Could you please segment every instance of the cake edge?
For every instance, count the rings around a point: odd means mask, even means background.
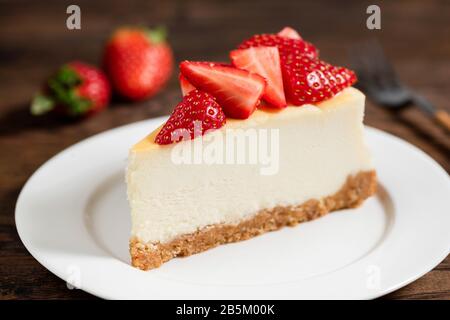
[[[176,257],[183,257],[202,252],[223,244],[246,240],[270,231],[274,231],[286,226],[292,226],[319,218],[330,212],[341,209],[358,207],[369,197],[376,192],[377,182],[375,169],[368,171],[361,171],[354,175],[348,176],[343,186],[335,194],[319,199],[311,199],[301,204],[293,206],[280,206],[270,209],[263,209],[251,217],[235,225],[223,224],[217,224],[206,227],[193,233],[182,235],[166,243],[146,244],[133,236],[130,240],[130,247],[131,263],[134,267],[144,270],[153,269]]]

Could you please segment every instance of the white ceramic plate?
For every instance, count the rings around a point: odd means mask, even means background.
[[[379,179],[379,192],[360,208],[336,212],[318,220],[263,235],[248,241],[222,246],[187,258],[174,259],[158,269],[146,272],[135,269],[129,265],[128,244],[130,222],[124,174],[129,147],[161,123],[166,118],[156,118],[108,131],[85,140],[67,149],[48,161],[27,182],[18,199],[16,210],[16,224],[20,237],[28,250],[42,265],[62,279],[96,296],[114,299],[254,299],[352,298],[361,299],[378,297],[406,285],[429,271],[448,255],[450,244],[450,179],[446,172],[423,152],[396,137],[372,128],[366,130],[369,146],[374,156]]]

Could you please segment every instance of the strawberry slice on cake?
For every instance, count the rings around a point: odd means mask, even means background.
[[[260,75],[230,66],[211,62],[199,62],[185,61],[180,64],[180,70],[183,76],[196,88],[209,93],[215,97],[227,116],[239,119],[246,119],[253,113],[260,101],[266,85],[265,79]]]
[[[289,60],[283,62],[282,66],[286,95],[290,103],[299,106],[310,103],[315,103],[329,99],[337,93],[350,86],[356,81],[356,77],[352,70],[341,67],[336,67],[317,59],[312,59],[305,55],[292,56]]]
[[[221,128],[225,123],[225,116],[221,108],[214,97],[205,92],[197,90],[193,90],[188,92],[181,102],[177,105],[168,120],[163,126],[156,137],[155,142],[161,145],[169,144],[175,142],[192,139],[204,134],[206,131]]]
[[[271,48],[274,46],[278,47],[280,58],[280,67],[282,75],[285,96],[288,103],[298,106],[310,103],[316,103],[330,98],[337,93],[347,87],[351,86],[356,80],[356,76],[352,71],[342,67],[337,67],[323,61],[318,58],[318,51],[313,45],[303,40],[293,28],[286,27],[276,35],[270,34],[255,35],[241,44],[238,48]]]
[[[275,46],[279,49],[281,61],[287,59],[292,55],[305,55],[311,58],[318,58],[319,53],[316,47],[310,43],[301,39],[291,38],[274,34],[261,34],[259,35],[255,35],[246,40],[239,45],[238,49],[246,49],[252,47],[270,47]]]
[[[279,36],[293,39],[297,39],[302,40],[302,39],[299,33],[294,29],[290,27],[284,27],[281,31],[276,34]]]
[[[234,50],[230,53],[230,57],[234,66],[263,76],[266,80],[267,84],[262,97],[266,101],[273,106],[277,108],[282,108],[286,107],[286,100],[284,92],[282,74],[281,75],[280,57],[278,48],[274,46],[275,47],[253,47],[246,49],[242,49]]]
[[[192,91],[196,89],[180,72],[179,76],[179,80],[181,91],[183,96],[187,95],[190,91]]]

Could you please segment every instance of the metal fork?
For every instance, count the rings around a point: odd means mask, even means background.
[[[450,133],[450,114],[446,111],[442,109],[437,109],[432,103],[422,96],[414,92],[400,81],[391,64],[386,57],[379,43],[373,40],[356,46],[350,52],[350,58],[352,67],[356,71],[358,78],[357,86],[361,88],[367,95],[377,103],[391,109],[398,109],[411,104],[417,105],[420,109],[433,118]]]

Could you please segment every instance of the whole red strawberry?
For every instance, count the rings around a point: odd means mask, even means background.
[[[164,125],[156,137],[155,142],[161,145],[170,144],[185,139],[193,139],[203,134],[207,131],[217,129],[223,126],[226,120],[224,112],[214,97],[207,93],[199,90],[192,90],[184,96],[182,101],[177,105],[168,120]]]
[[[109,102],[111,93],[109,82],[104,73],[97,68],[88,64],[77,61],[73,61],[64,65],[52,76],[46,82],[42,93],[37,94],[33,100],[31,107],[31,113],[34,115],[40,115],[52,111],[65,116],[74,117],[83,117],[95,114],[106,108]]]
[[[115,90],[121,95],[131,100],[140,100],[151,97],[161,90],[171,75],[173,67],[173,55],[170,47],[165,40],[165,30],[161,28],[153,30],[142,28],[125,27],[117,30],[112,36],[105,48],[103,60],[104,66]]]

